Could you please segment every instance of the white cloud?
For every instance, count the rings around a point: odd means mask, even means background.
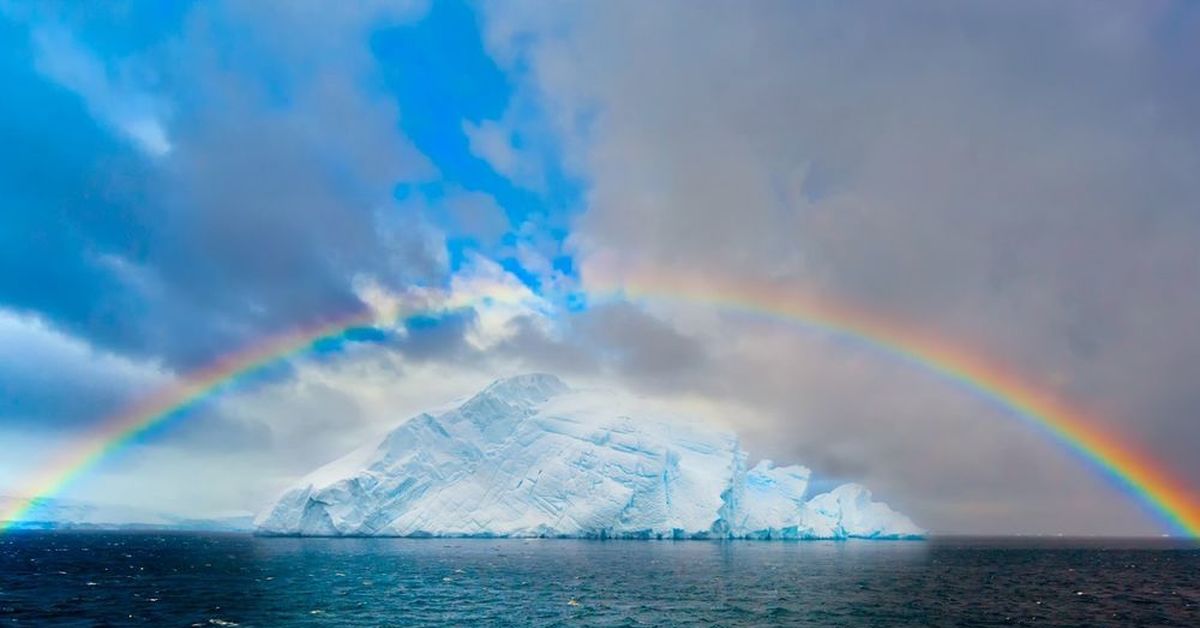
[[[413,286],[400,291],[388,287],[371,277],[361,276],[355,280],[355,294],[374,311],[376,323],[382,326],[395,326],[396,331],[403,331],[404,318],[419,315],[436,315],[453,312],[464,308],[474,310],[476,321],[467,339],[476,349],[485,350],[510,336],[512,332],[509,323],[520,316],[547,320],[553,315],[554,306],[493,260],[475,253],[468,253],[467,262],[451,277],[447,288]]]
[[[68,30],[58,25],[42,25],[32,30],[36,69],[45,76],[81,96],[91,114],[97,121],[121,135],[151,157],[161,157],[171,153],[172,145],[165,126],[167,108],[163,101],[149,92],[134,85],[126,68],[118,65],[114,67],[106,66],[93,53],[78,42]]]
[[[516,133],[512,114],[507,114],[500,121],[484,120],[477,124],[467,121],[463,121],[463,132],[467,136],[471,153],[488,163],[497,173],[507,178],[516,185],[531,189],[539,190],[545,187],[544,171],[534,152],[517,146]]]
[[[473,255],[470,263],[452,278],[448,303],[470,304],[476,311],[477,321],[466,339],[477,349],[486,350],[511,337],[516,331],[511,324],[516,318],[523,317],[546,322],[552,310],[552,306],[536,294],[516,277],[492,260]]]
[[[478,157],[484,160],[497,172],[509,177],[513,176],[518,158],[515,150],[510,139],[510,132],[495,121],[485,120],[476,125],[468,121],[463,121],[463,130],[468,139],[471,152]]]

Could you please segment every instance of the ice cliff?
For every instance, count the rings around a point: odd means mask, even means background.
[[[810,469],[762,461],[750,468],[735,435],[657,416],[637,400],[608,391],[574,390],[552,375],[530,374],[499,380],[453,409],[417,415],[398,426],[378,444],[363,448],[310,474],[285,493],[255,521],[259,533],[276,535],[371,536],[550,536],[617,538],[737,538],[782,539],[913,538],[924,534],[910,519],[871,499],[871,492],[856,484],[845,484],[827,493],[809,496]]]

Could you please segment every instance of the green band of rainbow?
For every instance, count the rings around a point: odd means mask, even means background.
[[[1174,476],[1160,461],[1137,446],[1132,440],[1104,428],[1103,424],[1062,399],[1025,381],[1017,372],[948,343],[925,332],[827,298],[818,298],[768,285],[664,274],[660,271],[625,280],[611,287],[626,298],[673,299],[690,304],[701,303],[725,310],[755,314],[817,330],[840,340],[848,340],[905,364],[912,365],[1005,410],[1085,460],[1104,477],[1160,519],[1166,531],[1177,535],[1200,538],[1200,498],[1194,489]]]
[[[116,415],[100,422],[95,430],[80,438],[43,467],[38,479],[28,484],[23,493],[24,499],[16,501],[7,512],[0,513],[0,531],[24,519],[40,500],[61,493],[69,484],[112,454],[126,447],[148,432],[183,414],[183,410],[216,392],[239,377],[253,373],[271,364],[305,352],[316,342],[338,336],[353,328],[370,324],[374,317],[369,313],[357,313],[288,332],[239,352],[226,355],[203,368],[192,372],[177,385],[164,388],[140,400]]]
[[[922,332],[828,299],[819,299],[765,285],[657,274],[643,275],[598,292],[620,298],[677,300],[766,316],[853,341],[880,354],[921,369],[1008,410],[1085,459],[1139,503],[1158,515],[1170,533],[1200,538],[1200,501],[1190,487],[1173,476],[1162,464],[1127,440],[1105,430],[1085,413],[1023,380],[1014,372]],[[343,335],[349,329],[374,324],[374,313],[361,313],[299,329],[222,358],[185,378],[179,385],[162,390],[100,424],[99,428],[45,466],[39,480],[30,483],[25,493],[29,497],[0,515],[0,527],[23,520],[39,499],[55,495],[102,460],[238,378],[252,374],[270,364],[304,353],[315,343]]]

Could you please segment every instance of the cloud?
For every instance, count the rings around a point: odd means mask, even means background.
[[[503,211],[491,196],[477,192],[462,192],[451,195],[444,203],[445,212],[453,223],[452,232],[459,236],[474,238],[486,249],[492,249],[498,245],[502,237],[509,231],[510,225]]]
[[[600,304],[579,314],[573,322],[575,334],[583,340],[594,353],[604,356],[612,365],[613,374],[644,388],[663,383],[657,380],[684,378],[707,368],[705,347],[695,339],[685,335],[663,320],[647,314],[642,310],[628,303],[618,302],[609,304]]]
[[[13,202],[4,232],[28,234],[2,247],[0,300],[102,348],[187,370],[264,336],[362,308],[352,285],[364,277],[393,287],[444,280],[447,271],[443,235],[392,197],[396,183],[429,180],[437,172],[396,128],[401,114],[383,89],[367,42],[372,31],[421,16],[420,7],[369,7],[365,4],[330,17],[306,3],[282,3],[269,7],[195,5],[165,32],[114,53],[86,40],[104,20],[121,17],[100,13],[84,27],[70,10],[8,12],[27,31],[38,77],[15,63],[3,65],[8,80],[29,102],[14,102],[5,132],[11,152],[28,142],[26,156],[5,155],[26,165],[0,176],[0,187]],[[96,123],[139,149],[126,153],[88,127]],[[80,118],[69,106],[80,99],[91,120]],[[46,89],[46,79],[72,90],[67,95]],[[60,115],[41,117],[47,104]]]
[[[198,407],[192,416],[152,441],[122,451],[72,485],[67,497],[146,507],[161,512],[205,516],[228,511],[254,512],[272,501],[297,478],[368,443],[377,442],[385,432],[419,412],[483,387],[495,377],[495,367],[473,368],[468,365],[408,360],[393,352],[357,351],[342,355],[337,361],[305,360],[296,363],[294,376],[237,391]],[[27,482],[28,466],[11,475]],[[5,461],[0,461],[0,480],[4,480]]]
[[[33,28],[31,37],[35,54],[35,67],[47,77],[79,95],[85,102],[92,115],[101,123],[112,127],[151,157],[166,156],[173,149],[165,128],[166,105],[148,91],[133,84],[130,68],[108,68],[88,50],[79,44],[67,29],[59,25],[44,25]]]
[[[467,341],[478,350],[485,351],[493,347],[513,334],[512,321],[522,317],[545,321],[551,314],[553,307],[511,273],[505,270],[496,262],[478,255],[471,255],[469,264],[452,277],[449,293],[445,301],[446,306],[468,306],[475,310],[477,318],[476,324],[467,336]]]
[[[0,194],[8,204],[0,228],[0,380],[5,435],[23,443],[82,427],[136,395],[262,338],[369,307],[380,329],[338,342],[197,408],[177,429],[100,469],[90,491],[195,509],[255,508],[296,475],[337,456],[411,414],[513,372],[550,369],[578,382],[611,382],[675,403],[692,417],[738,430],[755,454],[808,464],[825,480],[858,479],[929,527],[961,531],[1157,532],[1156,528],[1056,447],[989,406],[921,371],[790,323],[693,303],[648,298],[632,302],[583,294],[651,271],[693,277],[712,286],[741,282],[846,301],[1007,365],[1029,381],[1095,407],[1097,416],[1146,444],[1184,477],[1196,476],[1196,393],[1188,375],[1200,350],[1191,328],[1196,310],[1200,143],[1195,134],[1196,9],[1140,4],[763,4],[745,7],[674,4],[483,4],[483,36],[502,73],[474,50],[475,16],[452,6],[423,30],[396,28],[424,17],[425,4],[358,3],[333,10],[311,2],[193,4],[149,20],[133,4],[96,13],[60,6],[3,5],[0,34],[16,45],[1,53]],[[447,81],[423,92],[422,60],[438,72],[458,67],[487,89]],[[212,470],[204,487],[180,494],[200,468]]]
[[[465,120],[463,124],[463,131],[467,135],[471,152],[488,162],[491,167],[499,173],[510,178],[514,178],[516,166],[519,158],[510,138],[510,133],[496,121],[486,120],[476,124]]]
[[[512,116],[508,115],[502,120],[483,120],[478,123],[474,123],[468,120],[463,122],[463,131],[467,137],[471,153],[483,160],[497,173],[525,188],[543,190],[546,184],[543,168],[535,151],[519,145],[518,136]]]
[[[0,424],[10,429],[20,426],[25,429],[60,430],[116,412],[131,399],[171,384],[173,380],[171,374],[151,363],[138,362],[91,347],[86,341],[60,333],[39,320],[0,309],[0,370]]]
[[[608,381],[651,395],[671,395],[704,387],[710,368],[708,349],[700,339],[682,333],[669,323],[632,304],[618,301],[598,304],[576,313],[549,318],[544,315],[524,315],[510,319],[506,326],[507,333],[491,352],[497,357],[522,365],[525,370],[546,371],[590,381]]]
[[[1183,478],[1200,474],[1196,460],[1177,443],[1200,439],[1187,365],[1200,351],[1191,327],[1200,299],[1188,286],[1200,281],[1198,216],[1200,144],[1193,132],[1200,91],[1189,77],[1198,54],[1195,10],[1114,3],[1039,5],[930,3],[890,8],[851,3],[738,7],[573,5],[550,12],[531,5],[486,6],[489,46],[551,118],[569,168],[588,183],[587,205],[569,236],[586,288],[603,270],[644,268],[725,282],[751,281],[805,294],[826,295],[926,330],[1021,373],[1026,380],[1097,408],[1097,421],[1111,423],[1160,454]],[[740,427],[765,442],[789,443],[774,457],[821,460],[905,493],[916,513],[966,529],[995,530],[995,512],[1040,513],[1037,523],[1007,521],[1003,524],[1110,532],[1155,529],[1136,514],[1103,522],[1114,495],[1079,472],[1061,473],[1064,452],[1006,428],[1005,417],[948,389],[874,363],[838,366],[840,347],[786,340],[797,331],[765,328],[745,318],[703,315],[694,306],[655,308],[656,317],[706,346],[707,366],[675,386],[740,400],[758,409]],[[994,491],[976,515],[948,514],[938,495]],[[1070,509],[1054,508],[1072,489],[1079,489]],[[1014,454],[1026,468],[1049,471],[1041,475],[1013,469]]]

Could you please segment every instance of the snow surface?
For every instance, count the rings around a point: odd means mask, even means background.
[[[869,490],[852,483],[806,500],[811,472],[803,466],[778,466],[767,460],[747,469],[747,456],[732,433],[699,428],[649,410],[644,402],[610,391],[572,389],[552,375],[530,374],[499,380],[454,408],[416,415],[393,430],[378,445],[366,446],[306,476],[255,521],[263,534],[339,536],[552,536],[618,538],[757,538],[766,539],[917,538],[924,533],[911,520],[872,499]]]

